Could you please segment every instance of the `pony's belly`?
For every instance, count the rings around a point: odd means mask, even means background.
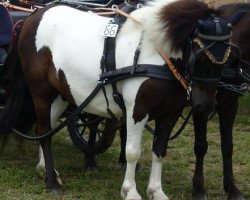
[[[111,117],[107,112],[107,102],[102,91],[102,89],[91,101],[84,110],[86,112],[104,117],[110,118]],[[122,115],[121,109],[119,107],[114,101],[112,95],[112,89],[110,86],[106,86],[105,88],[108,101],[109,107],[113,114],[117,117],[121,117]],[[89,85],[82,89],[82,92],[77,94],[73,91],[71,93],[75,95],[72,95],[75,101],[78,106],[89,96],[96,86],[97,84],[96,85],[92,87]]]
[[[97,94],[87,106],[84,110],[86,112],[98,115],[104,117],[111,118],[110,114],[108,114],[107,109],[107,108],[109,104],[109,108],[116,117],[122,117],[123,114],[120,108],[114,101],[112,94],[113,94],[113,90],[111,86],[112,85],[107,85],[105,86],[106,96],[108,100],[108,105],[104,95],[104,94],[102,90]],[[117,81],[117,85],[118,91],[123,97],[126,109],[133,110],[135,105],[135,99],[139,89],[142,83],[149,78],[139,77],[135,77],[133,78],[128,79],[118,82]],[[91,93],[97,85],[97,81],[95,79],[94,81],[88,82],[82,82],[83,87],[79,89],[79,85],[74,85],[70,82],[68,84],[72,86],[70,91],[74,99],[76,104],[79,106]]]

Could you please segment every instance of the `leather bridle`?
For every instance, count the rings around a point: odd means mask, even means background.
[[[221,72],[219,76],[215,77],[204,77],[198,75],[200,74],[194,74],[195,68],[195,64],[197,60],[197,57],[202,53],[203,53],[208,57],[211,62],[211,63],[219,65],[224,65],[227,61],[230,55],[232,46],[239,50],[237,46],[232,44],[230,40],[232,35],[231,31],[228,33],[224,35],[222,29],[219,18],[218,17],[214,15],[210,15],[211,20],[214,24],[216,31],[215,30],[215,35],[209,35],[200,32],[199,28],[198,26],[193,35],[189,40],[187,47],[186,52],[184,55],[188,61],[186,69],[186,77],[190,83],[195,82],[198,84],[201,84],[210,87],[217,87],[221,78]],[[212,52],[211,53],[211,48],[216,46],[218,44],[224,44],[227,46],[221,60],[216,59]],[[199,48],[198,50],[194,51],[194,45],[198,46]],[[203,21],[199,21],[200,24]],[[210,43],[206,45],[205,43]]]

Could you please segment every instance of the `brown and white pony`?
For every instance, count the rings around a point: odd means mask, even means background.
[[[21,63],[9,61],[8,73],[12,75],[11,88],[5,112],[1,114],[0,126],[1,133],[10,131],[11,127],[24,131],[31,125],[33,116],[35,122],[37,135],[43,135],[55,127],[56,121],[66,108],[68,104],[80,105],[89,95],[96,86],[101,73],[100,64],[103,52],[104,42],[104,36],[100,34],[100,30],[105,25],[110,22],[110,18],[98,16],[92,13],[80,11],[64,5],[58,5],[47,7],[36,12],[27,19],[23,25],[19,40],[19,55]],[[215,106],[216,86],[224,66],[233,64],[239,60],[239,50],[229,44],[231,30],[226,24],[236,22],[241,18],[237,14],[227,21],[215,16],[218,12],[209,8],[204,3],[194,0],[165,1],[156,1],[131,13],[140,23],[127,19],[117,34],[115,59],[117,69],[133,65],[135,52],[141,41],[141,51],[137,65],[158,65],[154,67],[166,67],[164,61],[156,49],[160,48],[175,60],[183,57],[186,63],[186,70],[192,83],[190,84],[192,105],[196,112],[208,114]],[[161,175],[163,159],[166,155],[166,150],[170,133],[186,103],[186,92],[181,85],[169,80],[136,76],[117,82],[117,87],[124,100],[126,111],[127,136],[126,151],[127,166],[124,180],[121,190],[121,197],[127,200],[142,199],[136,189],[135,176],[135,168],[141,154],[141,136],[145,124],[150,118],[156,121],[152,158],[152,167],[147,192],[149,199],[164,200],[168,198],[162,190]],[[46,173],[45,177],[46,188],[56,192],[60,191],[61,186],[57,180],[51,153],[51,144],[52,136],[39,140],[44,154]],[[104,117],[109,117],[104,93],[100,91],[87,106],[84,111]],[[110,109],[115,116],[121,117],[122,113],[119,107],[113,100],[111,84],[105,86]],[[28,115],[29,120],[25,123],[26,109],[32,111]]]

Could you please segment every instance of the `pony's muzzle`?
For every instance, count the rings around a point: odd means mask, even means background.
[[[216,97],[217,90],[212,88],[202,88],[197,86],[193,86],[192,91],[191,98],[192,96],[192,105],[195,113],[205,114],[207,115],[212,112],[215,108],[216,104],[217,104]]]

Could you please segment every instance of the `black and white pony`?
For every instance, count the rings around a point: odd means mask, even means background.
[[[237,23],[240,19],[242,14],[235,15],[227,21],[217,16],[217,12],[207,7],[204,3],[195,0],[185,1],[165,0],[153,2],[131,13],[132,18],[128,18],[122,26],[116,36],[115,59],[117,69],[132,66],[130,75],[126,78],[116,82],[117,91],[122,95],[126,112],[127,139],[126,148],[127,167],[121,191],[122,198],[129,200],[142,199],[136,189],[135,176],[135,168],[141,154],[141,137],[144,126],[148,120],[155,120],[155,134],[153,143],[152,166],[147,192],[149,199],[164,200],[168,198],[162,190],[161,176],[163,159],[166,155],[166,150],[170,133],[186,103],[186,90],[165,74],[170,74],[160,52],[166,52],[178,66],[178,60],[183,58],[186,75],[190,81],[189,90],[192,105],[195,111],[207,115],[214,109],[216,102],[215,97],[217,85],[224,66],[233,64],[239,60],[239,50],[230,44],[231,30],[227,23]],[[35,122],[37,135],[43,135],[55,127],[57,119],[65,110],[69,103],[78,106],[91,94],[94,88],[99,89],[97,93],[83,111],[109,118],[111,113],[107,111],[107,100],[109,105],[109,110],[117,117],[122,117],[123,113],[112,97],[113,87],[106,80],[99,79],[103,71],[100,67],[103,56],[105,39],[103,27],[111,23],[111,18],[99,16],[93,13],[80,11],[65,5],[56,4],[37,11],[28,18],[23,25],[19,40],[19,50],[20,66],[9,59],[8,71],[12,77],[11,87],[5,110],[1,115],[1,133],[8,133],[12,127],[24,131]],[[51,152],[51,135],[39,141],[44,155],[46,173],[45,174],[46,188],[58,192],[61,188],[54,167]],[[23,122],[23,111],[29,112],[29,120]],[[140,47],[140,53],[138,59],[134,59],[137,48]],[[148,72],[142,75],[141,71]]]

